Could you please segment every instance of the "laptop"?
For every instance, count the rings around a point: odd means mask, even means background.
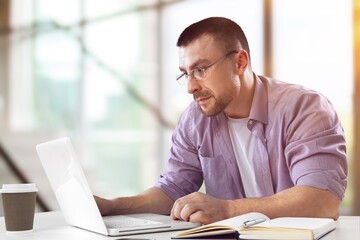
[[[146,213],[142,214],[136,214],[109,216],[102,217],[98,208],[79,161],[78,160],[69,138],[65,137],[36,145],[36,150],[58,202],[65,219],[70,225],[108,236],[119,236],[179,230],[191,228],[199,226],[200,224],[182,221],[172,220],[170,216]]]

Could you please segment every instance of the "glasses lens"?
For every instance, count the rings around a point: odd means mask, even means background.
[[[193,75],[196,80],[202,80],[204,78],[205,70],[207,69],[201,68],[197,69],[196,68],[193,72]]]

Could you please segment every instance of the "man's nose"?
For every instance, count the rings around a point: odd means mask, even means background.
[[[187,83],[187,92],[190,94],[192,94],[199,90],[201,86],[200,87],[199,80],[197,80],[192,76],[188,76]]]

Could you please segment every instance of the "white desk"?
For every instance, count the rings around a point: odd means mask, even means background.
[[[61,213],[62,212],[47,212],[45,213],[38,213],[35,215],[34,226],[34,230],[28,233],[14,234],[7,234],[5,230],[5,225],[3,216],[0,219],[0,239],[3,240],[7,239],[16,240],[20,239],[25,240],[29,239],[34,240],[46,240],[50,239],[73,240],[99,240],[120,239],[125,237],[109,237],[83,230],[67,225]],[[337,222],[337,229],[324,237],[320,240],[360,240],[360,217],[356,216],[341,216]],[[161,233],[138,235],[134,235],[127,237],[135,239],[138,238],[145,239],[168,240],[175,234],[172,232],[165,232]]]

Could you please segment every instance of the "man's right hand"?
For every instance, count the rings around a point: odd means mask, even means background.
[[[169,197],[161,190],[157,188],[153,187],[136,196],[128,197],[120,197],[109,200],[96,196],[94,198],[98,207],[102,216],[109,215],[129,214],[140,213],[153,213],[164,214],[169,215],[171,211],[174,201]]]
[[[97,196],[94,196],[94,198],[101,214],[102,216],[111,215],[112,204],[111,200],[106,200],[108,199],[101,198]]]

